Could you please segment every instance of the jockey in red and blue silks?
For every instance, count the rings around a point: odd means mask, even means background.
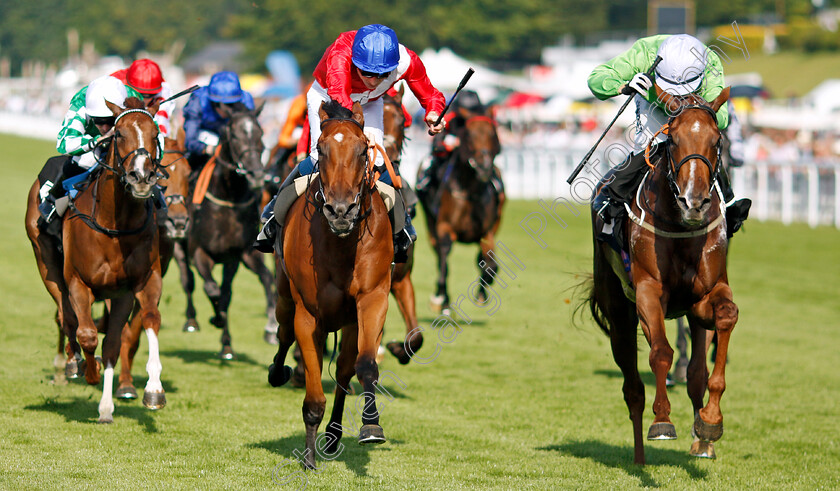
[[[364,115],[365,133],[370,141],[383,145],[383,120],[384,104],[381,98],[397,81],[404,80],[426,112],[424,120],[433,135],[443,130],[445,123],[435,124],[445,105],[445,97],[429,81],[425,67],[417,54],[399,43],[393,30],[381,24],[372,24],[361,27],[358,31],[344,32],[327,48],[313,74],[315,80],[307,93],[307,105],[310,135],[309,157],[300,163],[281,186],[278,195],[298,177],[311,173],[318,158],[317,143],[321,133],[319,111],[322,103],[333,99],[350,110],[354,102],[360,102]],[[264,209],[263,218],[266,222],[255,245],[258,250],[271,253],[277,231],[273,219],[274,199]],[[395,253],[401,256],[416,237],[410,218],[406,214],[406,228],[395,235]],[[384,171],[380,180],[390,184],[390,176]],[[385,162],[380,154],[374,164],[379,167]]]
[[[225,104],[230,105],[242,104],[250,110],[254,110],[255,106],[251,94],[241,89],[239,78],[235,73],[228,71],[222,71],[213,75],[208,85],[200,88],[193,92],[183,111],[184,121],[185,145],[188,158],[193,169],[203,166],[209,156],[213,155],[219,142],[219,131],[229,121],[220,114],[220,107]]]

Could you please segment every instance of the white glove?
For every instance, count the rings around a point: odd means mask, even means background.
[[[368,146],[372,146],[375,141],[376,143],[377,137],[377,133],[374,129],[369,127],[365,127],[364,129],[364,133],[368,141]]]
[[[213,147],[219,144],[219,136],[216,134],[206,130],[201,130],[198,135],[197,138],[198,141],[209,147],[213,146]]]
[[[650,78],[644,73],[639,72],[625,86],[622,90],[622,94],[631,94],[635,92],[646,96],[653,83]]]

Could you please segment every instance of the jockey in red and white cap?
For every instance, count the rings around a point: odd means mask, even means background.
[[[173,91],[171,87],[164,79],[157,63],[148,59],[137,59],[127,68],[114,72],[112,76],[118,78],[126,85],[133,88],[143,96],[144,102],[147,108],[156,101],[167,99],[173,95]],[[163,136],[170,137],[170,118],[175,108],[175,101],[169,101],[160,105],[159,109],[153,118],[158,125]]]

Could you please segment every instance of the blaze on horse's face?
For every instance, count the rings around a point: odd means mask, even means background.
[[[682,220],[686,225],[693,226],[702,224],[711,206],[711,192],[719,162],[719,151],[721,143],[721,135],[714,115],[727,100],[729,95],[729,88],[724,89],[718,97],[710,104],[700,97],[695,95],[682,98],[674,97],[656,87],[657,95],[672,116],[668,129],[670,158],[663,159],[669,167],[670,178]]]
[[[364,119],[361,107],[358,103],[353,104],[352,119],[333,119],[328,115],[323,103],[319,111],[319,115],[322,122],[322,132],[318,141],[320,179],[322,184],[323,200],[323,213],[332,231],[340,237],[346,237],[352,230],[360,216],[362,194],[367,162],[367,140],[363,132]]]
[[[159,108],[159,102],[146,109],[142,102],[134,98],[128,98],[126,102],[126,110],[107,101],[107,105],[117,119],[115,124],[112,145],[115,150],[117,159],[114,164],[121,167],[122,179],[134,197],[140,199],[146,199],[151,196],[158,177],[156,168],[160,158],[158,140],[159,129],[152,118]],[[119,117],[123,113],[132,109],[143,109],[143,112],[132,112]]]
[[[477,179],[484,184],[492,178],[494,160],[500,151],[500,145],[494,121],[486,116],[474,116],[466,121],[462,134],[459,150],[461,160],[469,163],[471,167],[475,170]]]
[[[247,180],[250,188],[255,189],[261,188],[264,182],[264,169],[262,161],[262,154],[265,147],[263,141],[263,130],[256,119],[265,105],[260,105],[256,110],[232,111],[228,113],[230,119],[224,130],[230,147],[231,157],[237,167],[236,172],[244,176]]]

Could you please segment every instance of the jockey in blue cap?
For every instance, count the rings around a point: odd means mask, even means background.
[[[315,80],[307,93],[307,103],[310,138],[310,154],[292,172],[282,185],[278,195],[286,189],[297,177],[312,173],[318,158],[317,142],[321,133],[319,111],[322,103],[333,99],[350,110],[355,102],[359,102],[364,114],[364,131],[369,140],[380,145],[384,143],[383,103],[382,96],[400,80],[405,80],[409,88],[426,111],[424,120],[432,133],[437,134],[443,130],[444,123],[436,124],[437,119],[444,109],[445,101],[443,94],[432,85],[427,75],[425,67],[417,54],[399,43],[393,30],[381,24],[371,24],[354,31],[344,32],[327,48],[313,74]],[[256,249],[265,252],[271,252],[281,224],[274,219],[274,199],[263,212],[265,224],[255,244]],[[395,233],[395,262],[405,262],[407,249],[417,237],[410,219],[406,212],[405,227]],[[384,166],[383,156],[378,155],[374,164],[380,167]],[[391,185],[389,175],[386,171],[379,180]]]
[[[200,88],[193,92],[183,111],[184,119],[185,145],[188,159],[193,170],[201,168],[215,151],[219,141],[219,131],[228,122],[222,110],[222,105],[234,105],[241,104],[251,110],[255,108],[253,98],[248,92],[241,89],[239,78],[235,73],[228,71],[222,71],[213,75],[208,85]]]

